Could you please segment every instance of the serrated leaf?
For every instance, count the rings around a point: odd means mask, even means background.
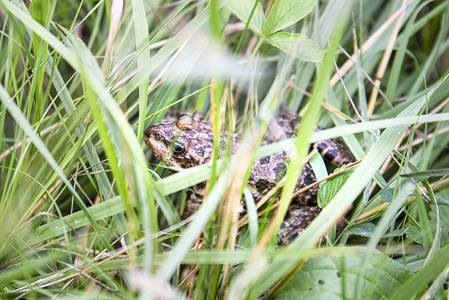
[[[254,0],[231,0],[227,2],[227,6],[242,22],[247,23],[249,19],[254,6]],[[263,31],[265,19],[264,16],[263,9],[260,3],[256,0],[257,4],[256,8],[248,26],[255,32],[260,35],[263,35]]]
[[[327,205],[337,193],[342,185],[343,185],[352,173],[352,172],[353,171],[349,170],[345,172],[328,180],[320,189],[317,198],[318,206],[323,207]],[[335,169],[334,173],[341,170],[341,169],[345,167],[345,165],[344,165],[339,168]]]
[[[388,297],[408,279],[414,273],[403,265],[382,254],[358,254],[356,255],[319,257],[308,260],[302,268],[278,295],[275,299],[362,299],[382,299]]]
[[[310,13],[316,4],[316,0],[278,0],[274,2],[274,3],[268,14],[266,22],[264,28],[263,33],[268,36],[296,23]]]
[[[291,54],[304,61],[314,62],[318,62],[323,61],[324,55],[320,48],[311,40],[300,34],[292,34],[285,32],[280,32],[271,35],[265,39],[267,42],[285,52]]]

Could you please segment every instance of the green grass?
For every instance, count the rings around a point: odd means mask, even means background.
[[[340,1],[284,0],[255,2],[246,0],[184,2],[138,1],[61,1],[33,0],[29,6],[17,1],[0,0],[0,298],[56,298],[63,297],[108,298],[279,299],[377,299],[448,298],[449,215],[448,154],[449,141],[448,22],[449,2],[391,1]],[[289,247],[275,247],[274,237],[287,211],[294,186],[312,142],[336,137],[342,138],[360,162],[344,180],[330,180],[328,184],[339,184],[337,193],[322,196],[327,204],[319,215]],[[204,110],[214,121],[215,150],[211,163],[173,173],[154,161],[143,141],[144,129],[162,120],[168,108]],[[245,186],[253,160],[287,149],[292,153],[286,178],[276,209],[257,208],[252,195]],[[259,146],[269,122],[282,103],[300,114],[303,121],[295,139]],[[208,180],[208,192],[194,218],[186,222],[180,219],[188,188]],[[217,156],[221,130],[243,132],[240,150],[228,159]],[[349,224],[343,234],[336,238],[333,227],[344,214]],[[234,209],[244,197],[248,216],[243,219]],[[314,133],[316,124],[327,129]]]

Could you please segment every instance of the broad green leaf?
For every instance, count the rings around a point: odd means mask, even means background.
[[[403,265],[382,254],[368,254],[364,255],[330,256],[313,258],[307,261],[301,270],[291,281],[278,295],[275,299],[360,299],[359,296],[363,296],[364,299],[382,299],[388,297],[408,279],[413,273]],[[364,280],[357,281],[359,276],[363,276]],[[362,286],[357,286],[358,282]]]
[[[280,32],[271,35],[266,38],[267,42],[285,52],[285,53],[292,54],[298,58],[304,61],[315,62],[319,62],[323,60],[324,55],[320,48],[311,40],[300,34],[292,34],[285,32]]]
[[[437,196],[434,198],[436,198],[437,204],[442,205],[444,205],[449,206],[449,200],[445,198]]]
[[[242,22],[247,23],[251,14],[254,5],[254,1],[259,1],[257,0],[231,0],[227,2],[227,6]],[[258,34],[262,36],[263,34],[264,21],[265,21],[263,10],[261,4],[257,2],[257,5],[253,15],[248,26],[251,29]]]
[[[296,23],[310,13],[315,6],[316,2],[315,0],[278,0],[275,1],[268,14],[266,22],[264,28],[264,35],[268,36]]]

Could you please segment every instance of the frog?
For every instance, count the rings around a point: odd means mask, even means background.
[[[144,139],[147,146],[158,160],[162,160],[169,166],[180,168],[189,168],[210,162],[213,150],[213,129],[210,120],[203,121],[202,114],[181,114],[177,119],[170,113],[170,119],[148,127],[144,132]],[[317,205],[317,195],[320,187],[314,184],[317,180],[314,172],[310,164],[306,163],[303,167],[294,191],[313,185],[306,192],[301,193],[292,199],[288,212],[278,234],[278,245],[289,245],[319,213],[321,209]],[[248,186],[256,203],[260,201],[266,193],[272,189],[286,174],[289,160],[287,153],[281,152],[255,160],[248,181]],[[279,114],[270,121],[266,135],[262,141],[262,145],[268,144],[292,138],[299,127],[298,115],[285,106],[281,106]],[[338,167],[353,162],[354,157],[348,148],[338,139],[319,141],[311,145],[311,149],[316,149],[326,161]],[[222,132],[219,146],[219,156],[223,156],[228,146],[232,155],[237,152],[243,134],[237,132],[233,133]],[[181,217],[183,219],[187,218],[197,210],[201,204],[202,188],[197,186],[190,190],[186,207]],[[340,221],[339,228],[344,227]],[[317,130],[322,130],[318,126]],[[230,145],[226,144],[230,140]]]

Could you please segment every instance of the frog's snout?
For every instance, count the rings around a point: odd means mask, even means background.
[[[146,129],[144,132],[144,136],[145,138],[149,138],[152,134],[152,130],[153,131],[151,126],[147,128]]]
[[[154,126],[149,126],[151,127],[146,128],[144,132],[144,140],[147,146],[151,149],[153,149],[153,145],[155,136],[157,132],[157,130],[155,130]]]

